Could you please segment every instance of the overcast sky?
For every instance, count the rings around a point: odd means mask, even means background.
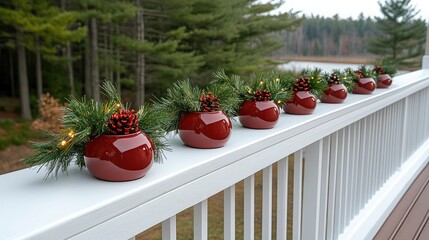
[[[312,15],[318,15],[327,17],[331,17],[337,13],[339,14],[340,18],[346,18],[351,17],[356,19],[358,15],[362,12],[364,13],[364,16],[369,16],[373,17],[375,16],[382,17],[377,0],[285,0],[285,2],[279,11],[284,12],[288,11],[292,9],[295,11],[300,11],[308,16]],[[411,0],[411,5],[415,6],[417,10],[420,10],[419,16],[426,20],[429,19],[429,0]],[[384,0],[381,1],[384,3]]]

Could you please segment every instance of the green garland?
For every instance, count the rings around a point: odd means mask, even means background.
[[[116,112],[119,108],[126,109],[122,103],[117,90],[111,82],[104,82],[101,87],[102,92],[108,100],[103,102],[96,102],[95,100],[84,97],[79,99],[73,96],[69,97],[67,106],[64,110],[64,114],[62,121],[64,127],[59,135],[49,132],[47,134],[48,141],[40,143],[35,143],[31,146],[37,153],[23,160],[31,167],[39,165],[39,170],[43,167],[47,168],[46,178],[52,174],[57,178],[58,172],[67,172],[67,169],[73,161],[81,168],[85,167],[84,156],[84,148],[89,139],[107,133],[107,123],[111,115]],[[160,126],[164,116],[155,112],[150,107],[141,107],[137,113],[139,120],[139,125],[152,141],[154,145],[155,157],[156,162],[162,161],[164,150],[169,150],[168,146],[163,140],[165,131]]]
[[[315,68],[312,70],[308,68],[301,70],[298,75],[294,74],[288,73],[284,76],[284,83],[283,83],[286,89],[290,89],[292,91],[295,85],[296,81],[297,78],[302,76],[308,78],[309,80],[309,90],[316,98],[320,99],[324,96],[324,91],[327,87],[327,83],[322,79],[322,70],[319,68]],[[287,99],[291,101],[291,98]]]
[[[384,73],[390,75],[392,78],[397,72],[397,70],[398,66],[392,60],[388,59],[382,59],[380,60],[374,64],[374,66],[373,71],[374,69],[374,72],[377,67],[381,67],[384,71]],[[376,72],[375,72],[376,76],[377,79],[380,74]]]
[[[188,112],[198,112],[200,107],[199,98],[201,94],[201,90],[196,86],[191,85],[190,80],[182,80],[174,83],[172,87],[168,88],[166,96],[159,99],[153,104],[157,112],[165,115],[164,121],[161,123],[163,128],[168,132],[171,131],[178,131],[178,125],[181,117],[183,113]]]
[[[355,72],[356,73],[362,78],[374,78],[375,76],[375,74],[373,70],[370,66],[362,65],[361,64]]]
[[[221,70],[213,73],[213,80],[211,83],[216,86],[222,86],[223,92],[231,96],[228,102],[231,105],[235,105],[235,117],[240,106],[244,100],[253,100],[254,95],[257,91],[266,90],[271,94],[271,98],[276,104],[281,104],[292,95],[290,89],[285,89],[282,85],[284,76],[279,73],[274,71],[261,74],[259,77],[254,77],[249,81],[244,81],[237,75],[227,76],[224,71],[225,70]],[[231,97],[234,95],[236,97]]]
[[[205,107],[215,107],[209,111],[222,109],[229,117],[236,116],[240,106],[244,100],[254,100],[256,94],[264,90],[267,95],[279,105],[291,100],[293,90],[298,78],[301,82],[306,78],[306,88],[319,99],[323,97],[323,93],[327,86],[330,73],[322,73],[320,68],[302,70],[298,75],[291,72],[270,72],[264,73],[247,81],[243,81],[238,75],[227,76],[223,69],[212,74],[213,79],[208,88],[202,89],[191,84],[189,80],[179,81],[167,90],[166,96],[159,99],[152,106],[146,105],[140,106],[136,114],[140,128],[148,135],[154,145],[155,157],[155,162],[160,162],[165,158],[163,150],[171,150],[165,140],[166,133],[172,131],[178,131],[178,126],[181,116],[186,112],[193,112],[206,111]],[[81,168],[85,167],[84,156],[85,146],[89,139],[100,135],[107,134],[108,126],[107,124],[111,115],[120,109],[127,110],[129,106],[124,106],[120,98],[120,94],[111,82],[106,82],[101,85],[102,94],[106,97],[106,101],[100,102],[84,97],[80,99],[73,96],[69,97],[67,106],[64,110],[64,115],[62,119],[63,128],[59,134],[46,131],[47,141],[39,143],[33,143],[32,147],[37,152],[33,156],[26,158],[25,162],[30,166],[39,166],[39,170],[43,167],[47,168],[46,178],[52,174],[57,178],[58,172],[66,172],[70,164],[74,162]],[[362,77],[374,77],[375,67],[380,66],[384,68],[385,73],[393,75],[396,71],[396,67],[386,62],[382,62],[371,69],[365,65],[361,65],[357,70],[346,68],[342,73],[339,69],[331,72],[338,75],[340,82],[346,86],[349,92],[355,87],[355,83]]]
[[[322,79],[327,83],[329,78],[331,74],[336,74],[339,78],[340,83],[344,85],[347,89],[348,92],[352,92],[356,85],[356,83],[350,75],[349,77],[349,73],[346,71],[342,71],[338,69],[333,69],[330,73],[326,72],[323,74],[322,75]],[[357,75],[353,73],[357,77],[358,77]],[[350,71],[352,72],[351,68]]]

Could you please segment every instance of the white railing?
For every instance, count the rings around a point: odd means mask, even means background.
[[[287,239],[287,215],[293,214],[292,239],[369,239],[373,237],[408,187],[429,160],[429,68],[394,77],[394,84],[388,89],[378,89],[371,95],[358,95],[350,94],[343,104],[318,104],[314,114],[301,116],[282,114],[275,128],[268,130],[254,130],[242,128],[238,123],[234,125],[231,139],[223,148],[207,150],[188,148],[176,136],[169,139],[174,151],[167,153],[167,159],[164,164],[154,166],[144,178],[128,182],[107,182],[94,179],[86,170],[70,169],[69,174],[60,176],[56,179],[43,180],[43,173],[38,173],[33,169],[27,169],[0,176],[0,239],[129,239],[156,224],[162,223],[162,239],[176,239],[176,214],[190,207],[194,207],[194,239],[208,239],[208,198],[224,190],[224,239],[255,239],[255,173],[262,170],[263,174],[262,213],[262,239],[272,239],[273,165],[277,170],[276,239]],[[235,184],[244,180],[244,232],[236,236],[235,225]],[[287,212],[288,184],[293,184],[293,212]],[[288,182],[288,157],[294,155],[293,182]]]

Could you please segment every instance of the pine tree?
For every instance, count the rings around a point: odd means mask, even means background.
[[[85,92],[90,94],[96,101],[100,100],[100,69],[100,62],[107,62],[106,58],[112,56],[105,54],[104,59],[100,59],[100,52],[103,52],[109,46],[104,46],[100,50],[99,43],[99,37],[102,31],[99,26],[107,29],[112,25],[125,22],[126,21],[133,18],[136,14],[136,7],[128,1],[118,0],[105,1],[101,0],[83,0],[81,3],[81,11],[83,18],[85,18],[88,26],[88,30],[85,49]],[[90,92],[87,88],[91,88]],[[106,78],[109,76],[103,76]]]
[[[55,55],[57,51],[57,46],[68,41],[79,41],[84,35],[83,29],[70,30],[69,28],[77,19],[75,14],[71,12],[63,13],[55,6],[51,5],[51,1],[47,0],[34,1],[26,0],[21,1],[8,1],[5,7],[0,7],[0,19],[6,24],[15,29],[15,37],[11,39],[9,44],[17,49],[18,57],[20,92],[22,104],[22,117],[27,119],[31,118],[31,113],[29,103],[28,78],[26,58],[26,49],[34,51],[36,58],[36,66],[37,96],[41,97],[43,85],[42,76],[42,54],[48,54]]]
[[[369,51],[386,59],[397,63],[399,67],[415,67],[420,65],[420,60],[418,57],[424,55],[424,49],[426,26],[425,22],[420,19],[415,19],[418,12],[415,7],[410,5],[410,0],[386,0],[383,5],[380,1],[379,3],[380,9],[383,15],[383,18],[376,17],[378,29],[385,34],[372,40],[369,45]]]
[[[285,29],[292,29],[300,24],[300,20],[296,14],[291,12],[275,15],[268,14],[272,11],[278,8],[279,4],[267,3],[263,3],[253,0],[249,1],[245,0],[191,0],[187,1],[175,0],[166,0],[164,7],[164,11],[172,28],[186,27],[186,35],[184,48],[202,57],[203,64],[199,78],[204,80],[209,78],[210,73],[224,67],[226,72],[243,73],[260,70],[267,62],[264,56],[281,47],[283,43],[279,39],[275,39],[271,33]]]

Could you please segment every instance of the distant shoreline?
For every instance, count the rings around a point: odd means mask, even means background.
[[[344,57],[336,56],[285,56],[281,57],[275,56],[277,57],[271,57],[271,59],[277,62],[288,63],[286,62],[295,61],[301,61],[318,62],[339,63],[361,64],[371,64],[375,61],[374,57],[368,56],[342,56]]]

